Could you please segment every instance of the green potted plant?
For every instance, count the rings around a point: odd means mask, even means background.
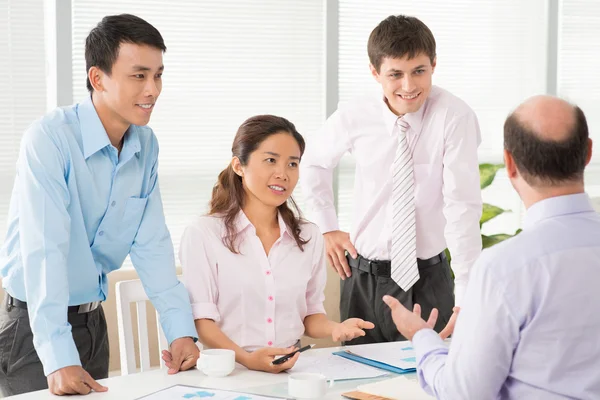
[[[479,165],[480,181],[480,186],[482,190],[491,185],[495,178],[497,171],[503,168],[504,164],[495,164],[483,163]],[[480,228],[487,222],[502,214],[510,211],[487,203],[483,203],[482,215],[480,221]],[[482,248],[484,249],[492,246],[518,234],[522,230],[520,229],[513,234],[507,234],[503,233],[490,235],[481,234],[482,240]],[[446,249],[446,254],[450,262],[451,259],[450,252]]]

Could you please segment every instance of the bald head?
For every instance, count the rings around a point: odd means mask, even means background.
[[[519,171],[523,177],[531,186],[548,185],[552,186],[583,179],[583,171],[588,161],[589,143],[589,137],[587,124],[585,116],[579,107],[574,106],[563,100],[552,96],[536,96],[527,100],[518,107],[507,119],[504,126],[504,142],[505,148],[511,155]]]
[[[523,127],[525,127],[542,140],[549,141],[557,141],[561,142],[567,140],[573,131],[577,120],[575,107],[564,100],[551,96],[543,95],[529,98],[516,109],[513,114],[519,121]]]

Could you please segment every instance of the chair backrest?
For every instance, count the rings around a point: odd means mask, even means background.
[[[142,372],[150,369],[150,350],[149,346],[146,304],[148,298],[139,279],[122,281],[116,284],[116,296],[119,344],[120,350],[121,375],[127,375],[136,372],[136,365],[133,332],[132,319],[130,307],[131,302],[136,304],[139,348],[140,366]],[[161,357],[161,351],[168,348],[168,344],[160,323],[159,316],[157,312],[157,324],[159,355],[159,360]],[[160,364],[162,369],[165,365],[161,360]],[[178,279],[182,282],[182,277],[178,275]]]

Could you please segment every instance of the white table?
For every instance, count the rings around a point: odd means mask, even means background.
[[[146,372],[114,377],[98,381],[109,388],[108,392],[100,393],[93,392],[86,396],[70,396],[65,398],[84,398],[92,400],[117,400],[135,399],[177,384],[206,387],[216,389],[238,390],[250,393],[284,397],[288,396],[287,389],[288,373],[273,374],[248,370],[244,366],[236,365],[236,369],[229,376],[221,378],[212,378],[205,375],[197,369],[181,372],[174,375],[167,375],[167,369],[156,369]],[[358,385],[398,376],[393,374],[379,378],[355,380],[336,381],[324,399],[342,399],[341,393],[354,390]],[[22,400],[33,400],[56,399],[60,397],[51,395],[48,390],[44,390],[11,397],[9,399]],[[318,352],[329,353],[340,350],[340,347],[334,348],[311,349],[311,352]],[[410,379],[416,379],[416,373],[403,375]]]

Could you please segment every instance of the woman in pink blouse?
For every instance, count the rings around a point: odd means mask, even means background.
[[[189,293],[199,340],[207,347],[233,349],[236,355],[236,361],[250,369],[277,373],[292,367],[298,359],[299,353],[282,365],[271,365],[274,357],[291,353],[303,334],[316,338],[330,337],[335,341],[346,341],[365,334],[364,329],[374,328],[373,324],[354,317],[341,323],[333,322],[326,317],[323,305],[326,280],[326,265],[323,238],[317,226],[298,217],[299,213],[291,196],[299,177],[299,164],[306,144],[292,123],[283,118],[267,115],[253,117],[245,121],[238,130],[232,148],[233,157],[228,167],[221,172],[212,193],[209,214],[198,218],[187,227],[182,238],[180,254],[185,284]],[[171,359],[167,352],[163,352],[163,358],[169,366]]]

